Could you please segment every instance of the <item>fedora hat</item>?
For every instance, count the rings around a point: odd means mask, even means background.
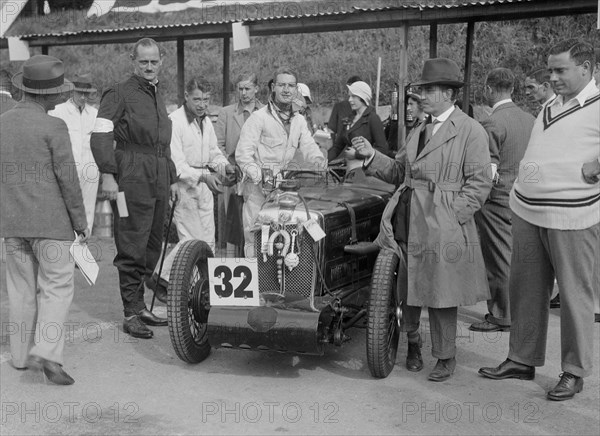
[[[462,79],[462,75],[458,66],[454,61],[446,58],[433,58],[425,61],[420,80],[412,84],[416,86],[429,85],[446,85],[456,87],[461,87],[465,84]]]
[[[35,55],[24,63],[21,71],[13,76],[12,81],[15,86],[25,92],[35,94],[59,94],[65,92],[71,91],[73,87],[72,83],[64,78],[64,67],[63,62],[54,57],[46,55]]]
[[[93,93],[97,92],[97,89],[93,86],[92,81],[92,77],[90,73],[86,73],[84,74],[77,74],[73,77],[72,82],[74,86],[74,91]]]

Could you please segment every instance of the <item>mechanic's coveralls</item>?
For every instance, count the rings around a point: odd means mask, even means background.
[[[319,147],[314,140],[303,116],[296,112],[285,124],[277,114],[272,101],[268,105],[254,112],[243,125],[235,154],[237,163],[243,172],[243,193],[244,197],[243,218],[245,245],[245,253],[247,257],[255,257],[254,240],[254,233],[250,231],[265,199],[262,189],[262,169],[272,169],[274,177],[291,162],[297,150],[301,152],[306,162],[312,164],[314,170],[322,170],[326,168],[326,160]]]
[[[176,182],[176,171],[170,156],[171,124],[163,101],[155,85],[136,75],[109,88],[102,96],[97,120],[91,139],[91,146],[97,165],[102,173],[112,173],[125,195],[129,216],[122,219],[113,203],[114,225],[114,235],[117,251],[113,264],[118,268],[120,289],[126,317],[134,315],[145,308],[143,279],[150,276],[159,258],[163,234],[163,226],[168,205],[170,185]],[[112,147],[115,140],[116,148]]]
[[[211,174],[209,170],[201,167],[209,166],[221,175],[225,176],[228,160],[217,146],[217,138],[210,118],[206,115],[200,122],[184,105],[168,116],[172,120],[171,155],[179,177],[178,184],[180,192],[180,200],[175,209],[174,216],[180,242],[165,259],[161,273],[161,277],[165,282],[169,282],[169,275],[175,255],[183,242],[192,239],[205,241],[215,252],[215,230],[213,194],[205,183],[199,183],[201,176]]]

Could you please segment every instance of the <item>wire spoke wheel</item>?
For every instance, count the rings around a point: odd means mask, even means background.
[[[379,254],[374,267],[369,298],[368,309],[367,336],[367,358],[370,371],[373,376],[379,378],[386,378],[392,370],[395,364],[400,331],[399,322],[401,315],[400,304],[396,299],[397,274],[399,259],[396,254],[388,250],[381,250]]]
[[[210,353],[210,346],[208,342],[207,329],[208,316],[210,308],[209,299],[209,287],[207,258],[213,256],[211,249],[205,242],[196,240],[184,242],[176,255],[171,272],[168,293],[167,314],[171,341],[178,357],[189,363],[198,363],[205,359]]]

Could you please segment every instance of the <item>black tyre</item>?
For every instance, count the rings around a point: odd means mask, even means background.
[[[172,344],[179,358],[188,363],[198,363],[205,359],[210,353],[210,346],[208,342],[207,329],[208,314],[210,309],[209,298],[209,284],[207,258],[213,256],[211,249],[204,241],[192,240],[183,243],[174,260],[170,275],[168,292],[167,313],[170,336]]]
[[[367,356],[369,369],[373,377],[382,378],[387,377],[394,367],[398,346],[400,328],[398,320],[400,315],[399,304],[396,297],[397,272],[399,259],[396,254],[388,250],[380,250],[373,271],[368,306],[367,337]]]

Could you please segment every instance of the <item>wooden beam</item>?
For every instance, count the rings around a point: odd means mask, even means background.
[[[223,77],[222,82],[223,86],[222,95],[222,106],[227,106],[229,103],[228,99],[229,95],[230,79],[230,38],[226,36],[223,40],[223,72],[222,70]]]
[[[437,23],[431,23],[429,27],[430,27],[429,43],[429,57],[432,58],[437,58],[437,53],[438,31],[438,27]]]
[[[475,22],[470,20],[467,24],[466,46],[465,61],[465,65],[464,80],[465,84],[463,88],[463,94],[462,111],[469,115],[470,98],[471,86],[472,66],[473,44]]]
[[[185,77],[185,60],[184,39],[181,37],[177,39],[177,50],[176,48],[177,56],[177,82],[178,100],[178,104],[183,103],[184,99]]]
[[[406,25],[400,28],[401,39],[400,43],[399,64],[399,73],[398,82],[399,86],[398,113],[398,127],[397,150],[399,151],[405,144],[406,129],[405,122],[405,110],[406,106],[405,99],[405,88],[408,84],[409,79],[408,74],[408,49],[409,27],[410,26]]]

